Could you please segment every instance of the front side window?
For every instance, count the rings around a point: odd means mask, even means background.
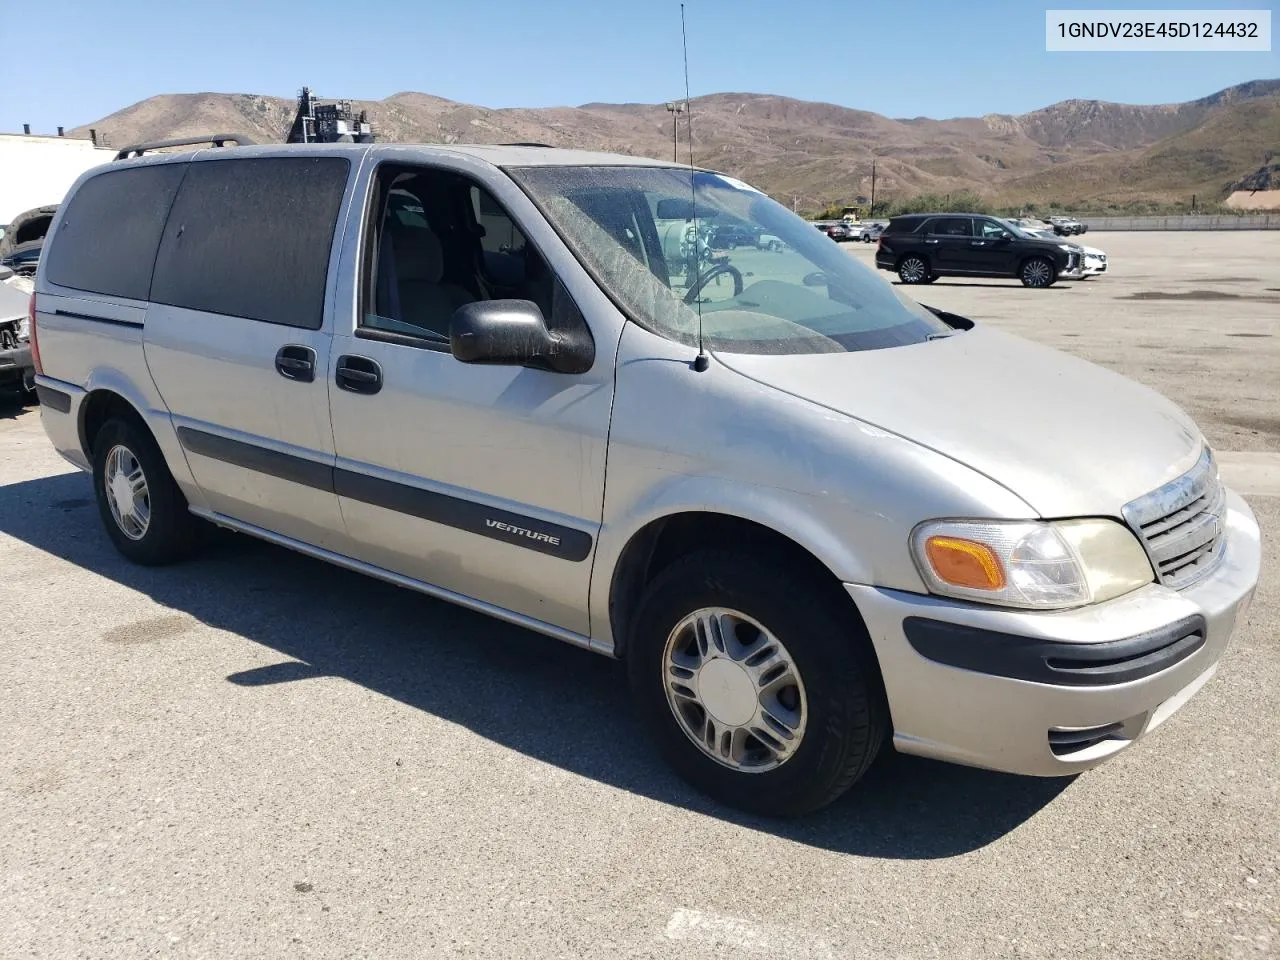
[[[948,217],[946,218],[938,218],[932,221],[929,232],[934,235],[960,237],[969,237],[973,235],[970,218],[958,217]]]
[[[554,166],[513,168],[507,172],[525,189],[583,264],[626,313],[644,327],[679,342],[696,345],[700,318],[703,341],[709,348],[738,353],[803,353],[855,351],[915,343],[952,330],[929,311],[902,295],[809,224],[757,190],[719,174],[666,167]],[[730,247],[720,226],[733,226],[735,236],[752,236],[755,242]]]
[[[448,345],[451,317],[460,306],[485,299],[517,299],[535,302],[552,329],[571,324],[580,335],[586,326],[570,297],[539,252],[491,193],[465,176],[445,169],[388,165],[379,171],[370,225],[372,229],[361,329],[399,335],[437,349]]]
[[[978,222],[979,232],[979,236],[985,239],[995,239],[1010,236],[1011,232],[1008,228],[995,220],[983,219]]]

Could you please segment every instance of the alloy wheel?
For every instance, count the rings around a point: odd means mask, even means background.
[[[927,271],[925,263],[917,257],[911,257],[903,261],[899,269],[900,279],[905,283],[920,283],[927,277]]]
[[[1045,287],[1049,285],[1052,274],[1049,264],[1042,260],[1037,259],[1030,262],[1023,268],[1023,278],[1028,286],[1035,287]]]
[[[108,505],[112,516],[122,533],[131,540],[142,540],[150,526],[151,512],[150,494],[146,477],[135,454],[125,446],[117,444],[110,449],[106,457],[103,481]]]
[[[662,660],[664,687],[669,705],[681,729],[701,751],[723,765],[740,772],[755,773],[775,769],[795,754],[804,736],[808,713],[805,689],[794,660],[784,645],[763,625],[743,613],[719,606],[696,610],[677,623],[667,639]]]

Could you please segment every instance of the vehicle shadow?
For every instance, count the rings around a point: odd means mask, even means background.
[[[73,472],[0,487],[0,532],[152,597],[159,604],[278,651],[286,661],[226,677],[241,686],[266,686],[321,676],[341,678],[466,728],[496,743],[577,774],[663,802],[824,849],[863,856],[918,859],[948,858],[982,847],[1027,821],[1068,786],[1070,779],[1045,780],[1014,777],[900,756],[889,751],[858,786],[833,806],[803,819],[782,820],[746,815],[710,801],[675,776],[648,741],[630,709],[621,664],[523,629],[242,536],[212,530],[197,558],[170,568],[144,568],[127,563],[114,549],[100,526],[88,475]]]

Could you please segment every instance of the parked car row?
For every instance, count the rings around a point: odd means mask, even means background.
[[[842,220],[838,221],[818,221],[814,223],[815,227],[837,242],[848,241],[856,241],[871,242],[879,237],[888,222],[879,220],[851,221]]]
[[[1068,236],[1082,234],[1087,232],[1087,226],[1074,218],[1065,216],[1052,216],[1044,219],[1031,217],[1017,218],[1009,218],[1008,222],[1027,230],[1033,230],[1048,231],[1058,236]]]
[[[876,268],[896,272],[903,284],[928,284],[943,276],[1006,277],[1020,279],[1024,286],[1042,288],[1051,286],[1060,279],[1079,279],[1083,277],[1084,250],[1079,245],[1030,233],[1010,222],[986,215],[947,213],[943,214],[913,214],[893,218],[880,238],[876,256]]]

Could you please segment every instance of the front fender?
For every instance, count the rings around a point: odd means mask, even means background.
[[[1036,513],[1007,489],[969,467],[921,445],[744,376],[714,358],[703,372],[693,369],[693,351],[629,324],[620,343],[615,400],[610,432],[602,522],[592,576],[590,599],[592,638],[612,645],[609,601],[617,567],[632,539],[652,521],[679,513],[721,514],[753,521],[798,543],[842,581],[922,593],[925,589],[909,550],[910,532],[920,521],[940,517],[1028,517]]]
[[[824,513],[831,505],[803,494],[708,476],[667,476],[656,480],[626,513],[600,527],[590,596],[591,636],[608,647],[614,644],[610,608],[614,574],[628,545],[649,525],[664,518],[690,513],[723,515],[754,522],[794,541],[814,556],[846,583],[869,583],[875,580],[870,566],[849,541],[840,537],[838,527],[824,523]]]

